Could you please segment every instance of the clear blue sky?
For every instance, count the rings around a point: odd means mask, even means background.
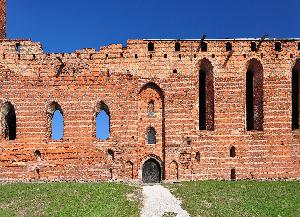
[[[300,38],[300,0],[203,0],[154,0],[150,1],[142,0],[36,0],[7,0],[8,16],[7,25],[8,37],[12,39],[23,38],[41,42],[47,52],[71,52],[77,49],[89,47],[96,48],[113,43],[119,43],[126,44],[127,39],[156,38],[173,38],[177,39],[192,38],[200,38],[204,33],[210,38],[260,37],[266,33],[271,37],[284,38]],[[102,113],[97,119],[97,125],[104,126],[97,129],[97,137],[104,139],[109,137],[108,128],[108,118]],[[53,120],[57,128],[55,138],[61,138],[62,117],[58,115]]]
[[[98,49],[102,46],[114,43],[126,44],[126,39],[153,38],[200,38],[202,34],[206,34],[208,38],[259,37],[266,33],[271,37],[300,37],[300,0],[294,0],[193,0],[154,0],[150,1],[142,0],[50,0],[8,0],[8,38],[29,38],[35,41],[42,42],[46,51],[55,52],[70,52],[80,48],[91,47]]]

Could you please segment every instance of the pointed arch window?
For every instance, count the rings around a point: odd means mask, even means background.
[[[101,101],[98,106],[96,114],[96,138],[103,140],[106,140],[110,138],[110,112],[108,107],[105,103]]]
[[[61,106],[56,102],[51,102],[47,110],[47,114],[49,126],[48,130],[49,134],[49,137],[54,140],[59,140],[63,139],[64,135],[64,121],[63,112]]]
[[[205,59],[201,61],[199,75],[199,130],[214,130],[214,83],[213,72],[213,68],[210,62],[206,59]]]
[[[61,107],[57,102],[53,102],[50,106],[51,127],[51,138],[54,140],[59,140],[63,139],[64,135],[64,121],[63,112]]]
[[[252,59],[254,60],[250,60],[247,71],[246,76],[246,112],[247,130],[263,130],[263,95],[264,94],[263,89],[263,69],[261,64],[259,61]]]

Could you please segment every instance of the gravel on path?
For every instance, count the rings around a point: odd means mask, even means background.
[[[174,213],[178,214],[174,216],[181,217],[187,217],[191,216],[186,212],[188,211],[183,210],[181,206],[181,202],[172,195],[169,190],[165,188],[160,185],[155,185],[151,186],[144,186],[143,189],[143,205],[144,205],[141,213],[141,217],[161,217],[165,214],[170,213]]]

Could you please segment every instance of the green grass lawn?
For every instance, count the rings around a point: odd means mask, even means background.
[[[183,203],[183,207],[193,216],[228,216],[232,217],[237,216],[275,216],[288,216],[295,217],[300,216],[300,181],[273,181],[275,182],[243,181],[230,182],[224,181],[198,181],[196,182],[184,182],[167,186]]]
[[[138,217],[141,206],[139,199],[139,188],[123,184],[113,183],[58,183],[24,184],[19,183],[17,184],[10,184],[0,185],[0,217],[9,216],[65,216],[86,216],[91,217],[95,216],[108,217]]]

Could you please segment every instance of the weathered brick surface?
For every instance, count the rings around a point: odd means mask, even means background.
[[[97,51],[90,49],[83,49],[70,54],[45,54],[40,44],[29,41],[3,40],[0,44],[0,63],[1,67],[0,82],[1,105],[8,101],[14,106],[17,120],[17,129],[16,140],[7,140],[2,136],[0,146],[0,181],[57,180],[141,180],[143,162],[152,157],[160,161],[163,168],[163,179],[170,180],[229,179],[231,169],[235,168],[237,179],[255,179],[300,178],[300,161],[299,130],[292,130],[291,124],[292,106],[291,84],[292,70],[298,58],[299,62],[298,40],[281,40],[282,52],[275,52],[273,39],[264,41],[257,52],[250,51],[250,40],[232,40],[233,53],[225,52],[225,40],[207,40],[208,52],[198,51],[199,41],[180,41],[181,51],[174,52],[175,41],[154,41],[155,49],[152,53],[147,50],[148,40],[129,40],[126,49],[119,45],[110,45]],[[259,61],[263,68],[263,131],[246,131],[246,75],[249,63],[253,59]],[[212,64],[214,95],[214,130],[199,130],[199,74],[201,63],[204,59]],[[95,117],[101,101],[109,107],[111,121],[111,139],[104,141],[96,138]],[[54,111],[52,102],[57,102],[63,111],[64,119],[64,138],[59,141],[52,141],[49,114]],[[150,125],[156,129],[156,144],[147,144],[147,129]],[[148,115],[148,102],[154,100],[154,116]],[[231,158],[229,154],[232,146],[236,146],[236,157]],[[36,160],[34,153],[36,149],[41,151],[41,160]],[[115,152],[113,158],[107,153],[110,148]],[[20,51],[15,51],[16,42],[21,44]],[[195,158],[200,151],[200,162]],[[60,71],[61,61],[66,65]]]
[[[0,0],[0,39],[5,39],[6,37],[6,0]]]
[[[300,158],[299,129],[292,129],[292,71],[300,73],[300,55],[299,40],[266,40],[261,43],[257,40],[206,40],[208,47],[207,52],[201,51],[199,40],[175,40],[154,41],[154,51],[148,51],[148,40],[129,40],[126,48],[119,44],[103,47],[98,51],[91,49],[82,49],[70,54],[64,53],[56,54],[43,52],[41,44],[25,40],[5,40],[6,11],[5,0],[0,0],[0,58],[0,181],[63,180],[83,180],[88,181],[111,180],[142,181],[142,166],[147,159],[154,158],[159,162],[162,168],[162,178],[169,181],[174,180],[231,179],[231,169],[235,169],[237,179],[281,179],[300,178]],[[110,139],[103,141],[96,138],[96,115],[104,104],[110,112]],[[254,130],[247,131],[246,75],[248,70],[253,71],[253,92]],[[51,117],[55,109],[60,109],[64,117],[64,138],[58,141],[51,140]],[[9,140],[7,129],[8,111],[13,115],[8,108],[16,110],[16,140]],[[156,144],[148,144],[147,133],[149,127],[155,128]],[[207,92],[202,96],[206,99],[203,125],[199,109],[202,105],[200,89]],[[199,76],[204,69],[207,80],[203,89],[199,88]],[[251,41],[260,44],[258,51],[250,51]],[[281,42],[282,48],[281,52],[275,51],[275,42]],[[226,51],[226,42],[232,42],[233,52]],[[230,157],[230,149],[233,145],[236,150],[236,157]],[[175,51],[175,42],[180,43],[180,51]],[[298,92],[298,101],[294,99],[294,104],[300,103]],[[294,109],[294,113],[299,113],[299,109]],[[293,120],[299,121],[298,115]]]

